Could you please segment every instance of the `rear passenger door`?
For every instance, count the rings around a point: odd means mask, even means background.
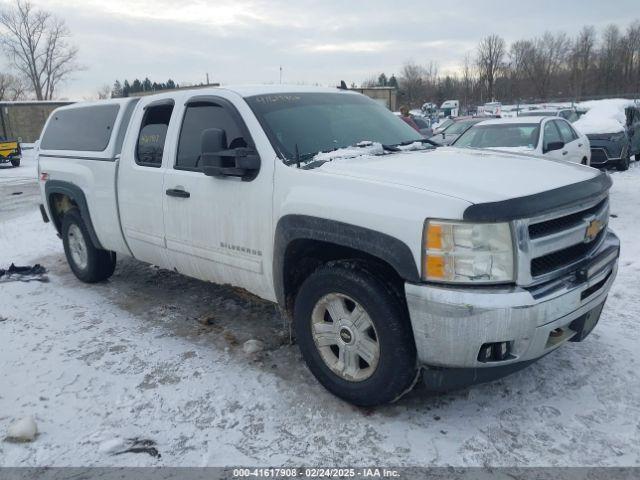
[[[163,188],[165,172],[170,161],[168,155],[171,145],[172,131],[176,129],[175,111],[175,100],[171,96],[157,100],[143,98],[132,120],[121,154],[117,189],[121,224],[125,238],[135,258],[163,267],[169,267],[170,263],[166,251],[164,216],[163,208],[164,192]]]
[[[223,129],[227,149],[245,147],[254,148],[259,151],[245,122],[245,116],[256,123],[250,131],[260,133],[257,121],[244,100],[229,92],[220,91],[219,95],[192,95],[182,99],[179,112],[179,133],[164,180],[165,227],[167,247],[173,268],[184,274],[205,280],[240,286],[262,297],[270,296],[270,280],[267,281],[265,260],[271,247],[273,174],[273,159],[261,151],[262,163],[257,177],[244,181],[238,177],[215,177],[204,175],[200,159],[202,134],[207,129]]]

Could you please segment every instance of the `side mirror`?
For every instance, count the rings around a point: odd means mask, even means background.
[[[226,134],[224,130],[216,128],[212,128],[203,131],[201,139],[201,152],[200,161],[202,165],[203,173],[208,176],[221,177],[239,177],[245,180],[252,180],[257,174],[260,167],[260,158],[258,154],[254,149],[246,147],[242,147],[227,149],[227,143]]]
[[[442,137],[443,139],[446,138],[446,134],[443,132],[442,133]]]
[[[557,141],[557,142],[549,142],[544,150],[544,154],[545,153],[552,151],[560,150],[560,149],[564,148],[565,144],[565,143],[561,141]]]

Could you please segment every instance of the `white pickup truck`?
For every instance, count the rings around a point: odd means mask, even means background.
[[[278,304],[294,326],[297,342],[311,371],[328,390],[356,405],[374,405],[393,401],[412,388],[421,373],[428,387],[441,390],[493,379],[521,368],[570,341],[581,341],[595,326],[617,271],[619,240],[608,228],[610,176],[588,166],[481,150],[432,147],[406,124],[372,100],[350,91],[302,87],[265,86],[192,90],[66,106],[53,112],[44,128],[38,154],[43,219],[52,222],[61,237],[69,265],[80,281],[101,282],[114,273],[117,255],[129,256],[200,279],[237,286]]]

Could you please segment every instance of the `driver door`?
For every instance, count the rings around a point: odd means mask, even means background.
[[[172,153],[172,160],[165,173],[164,186],[165,235],[168,253],[174,268],[181,273],[208,281],[235,285],[246,289],[259,296],[269,296],[268,282],[266,278],[265,253],[269,251],[272,213],[273,166],[263,161],[258,175],[248,182],[236,177],[214,177],[203,174],[201,158],[201,142],[203,131],[214,128],[224,130],[226,149],[255,146],[239,110],[229,98],[225,98],[225,92],[220,92],[220,96],[193,96],[185,98],[178,115],[181,120],[180,132]],[[247,105],[238,105],[249,111],[246,115],[252,115]]]

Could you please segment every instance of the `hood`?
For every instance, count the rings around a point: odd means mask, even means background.
[[[443,147],[438,149],[412,152],[405,152],[380,156],[365,156],[347,159],[338,159],[324,164],[315,170],[337,175],[343,175],[366,180],[415,188],[465,200],[471,203],[492,202],[531,195],[593,178],[601,174],[598,170],[568,162],[494,151]]]

